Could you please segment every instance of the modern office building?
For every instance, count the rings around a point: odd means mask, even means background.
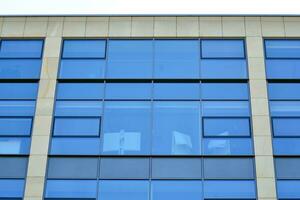
[[[263,200],[282,199],[300,199],[300,17],[196,16],[161,17],[157,16],[89,17],[0,17],[0,200],[63,200],[174,200],[259,199]]]

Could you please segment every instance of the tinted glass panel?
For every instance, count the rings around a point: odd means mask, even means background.
[[[265,62],[266,64],[266,68],[267,78],[282,79],[299,79],[300,77],[300,60],[294,60],[288,59],[280,60],[276,59],[272,59],[270,60],[266,60]]]
[[[25,178],[26,174],[27,164],[27,158],[19,157],[0,157],[0,177],[3,178]]]
[[[152,158],[152,178],[155,179],[201,179],[202,169],[202,160],[199,158]]]
[[[29,154],[30,146],[30,139],[29,137],[25,138],[19,137],[0,137],[0,154],[20,154],[24,155],[25,154]]]
[[[21,78],[26,79],[32,78],[33,79],[38,79],[40,76],[41,60],[39,59],[0,59],[0,78],[8,79],[12,79],[16,78],[17,79]]]
[[[0,197],[7,197],[5,198],[12,197],[23,197],[25,182],[24,180],[15,180],[4,179],[0,180]]]
[[[1,41],[0,50],[0,58],[40,58],[42,54],[42,50],[43,42],[42,40],[3,40]]]
[[[154,99],[182,99],[186,100],[191,99],[189,100],[195,99],[199,99],[200,97],[200,84],[198,83],[155,83],[154,86]]]
[[[0,136],[5,136],[3,135],[10,136],[21,136],[19,135],[29,136],[31,133],[32,122],[32,118],[0,118]]]
[[[300,118],[273,118],[272,120],[273,124],[273,128],[274,136],[300,136]]]
[[[270,101],[269,104],[270,104],[270,108],[271,114],[273,117],[278,116],[291,116],[289,117],[296,116],[300,116],[300,101],[289,101],[291,102],[283,101],[278,101],[274,102]]]
[[[298,138],[273,138],[273,144],[274,154],[277,155],[300,155],[300,139]]]
[[[254,179],[254,164],[252,159],[248,158],[205,158],[204,161],[204,178],[207,179]]]
[[[152,187],[151,193],[152,199],[153,200],[163,200],[167,199],[178,200],[186,199],[191,200],[198,200],[202,198],[202,182],[200,181],[152,181],[151,185]]]
[[[101,162],[100,173],[100,178],[105,179],[148,179],[149,177],[149,163],[150,165],[149,159],[145,158],[102,158],[100,164]]]
[[[268,85],[269,91],[269,99],[274,100],[282,100],[287,99],[295,100],[300,99],[300,84],[296,83],[283,83],[285,84],[277,83],[272,83]]]
[[[87,99],[94,100],[101,99],[103,98],[104,86],[103,84],[93,83],[59,83],[58,86],[56,99],[78,99],[76,100],[83,99]]]
[[[228,137],[241,136],[250,136],[250,125],[249,118],[204,118],[203,120],[204,132],[204,136],[218,136],[223,137],[230,136]]]
[[[199,40],[155,40],[155,49],[154,74],[155,78],[199,78]]]
[[[200,122],[199,113],[199,102],[154,102],[154,126],[152,146],[152,154],[181,155],[194,154],[200,154],[200,133],[199,120]]]
[[[153,40],[109,40],[109,51],[107,72],[107,76],[111,78],[152,78],[153,56]]]
[[[72,138],[68,137],[70,138],[52,138],[50,154],[55,155],[99,155],[100,147],[100,139],[99,137],[95,138]]]
[[[104,70],[106,62],[105,60],[85,59],[75,59],[77,60],[69,59],[61,60],[60,67],[59,78],[72,79],[79,79],[83,78],[90,79],[103,78],[104,76]]]
[[[56,136],[99,136],[100,134],[100,118],[56,118],[55,121],[54,126],[54,130],[53,135]]]
[[[120,200],[118,199],[127,200],[148,200],[149,192],[149,182],[147,181],[133,181],[135,180],[126,181],[122,180],[124,181],[100,181],[99,186],[99,199],[108,200]]]
[[[300,164],[300,159],[298,158],[275,158],[276,173],[276,177],[279,179],[300,179],[300,170],[299,172]]]
[[[203,115],[206,116],[248,116],[250,115],[249,104],[247,101],[203,101],[202,103],[202,107]]]
[[[105,97],[107,99],[150,99],[151,97],[152,87],[151,83],[108,83],[106,84]]]
[[[0,99],[35,99],[37,95],[38,84],[34,83],[1,83],[0,86]]]
[[[49,158],[48,165],[48,178],[61,179],[97,179],[98,163],[99,159],[97,158]]]
[[[300,40],[265,40],[266,56],[268,58],[300,58]]]
[[[97,181],[91,180],[48,180],[47,183],[46,188],[45,197],[56,198],[96,198],[97,188]]]
[[[251,199],[255,199],[256,198],[256,194],[255,183],[254,181],[204,181],[204,198],[220,198],[224,199],[227,198],[231,199],[232,198],[243,198],[247,199],[247,198]]]
[[[202,94],[201,95],[203,99],[217,99],[246,100],[249,98],[248,93],[248,86],[247,84],[239,83],[203,83],[201,86],[201,90]]]
[[[151,111],[149,102],[105,102],[105,115],[103,127],[104,127],[102,139],[102,152],[105,154],[149,154],[150,145],[151,119]]]
[[[76,58],[74,57],[81,58],[104,58],[105,56],[106,42],[105,40],[65,40],[64,42],[63,53],[62,57],[65,58]]]
[[[201,78],[214,79],[247,79],[248,75],[247,68],[246,60],[242,60],[234,59],[236,60],[228,59],[224,60],[216,59],[202,59],[201,62]]]
[[[55,115],[58,116],[101,116],[102,112],[102,102],[98,101],[56,101]]]
[[[281,181],[277,181],[277,188],[278,198],[285,199],[299,199],[300,197],[300,181],[297,180],[293,181],[291,180],[287,181],[279,180]]]
[[[243,58],[245,57],[244,48],[244,44],[243,40],[201,40],[202,58]]]
[[[35,101],[0,101],[0,116],[33,116],[35,111]]]

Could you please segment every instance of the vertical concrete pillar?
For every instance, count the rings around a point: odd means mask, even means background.
[[[48,150],[49,143],[51,132],[51,126],[53,113],[53,109],[56,83],[56,79],[59,60],[60,49],[61,43],[61,37],[53,36],[55,37],[50,36],[45,39],[43,60],[39,85],[38,95],[36,107],[36,111],[32,133],[32,139],[29,160],[24,199],[27,200],[39,200],[43,199],[43,194],[46,170]],[[50,34],[53,35],[53,29]]]
[[[275,178],[272,147],[272,137],[270,123],[269,109],[268,105],[267,86],[264,62],[263,42],[260,18],[245,17],[246,27],[246,37],[248,60],[251,101],[253,125],[253,134],[255,154],[256,172],[257,185],[258,199],[276,199],[276,193]]]

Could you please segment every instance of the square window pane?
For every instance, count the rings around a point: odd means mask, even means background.
[[[300,118],[272,118],[274,136],[290,137],[291,136],[299,137],[300,135]]]
[[[64,116],[68,117],[73,116],[86,116],[94,117],[101,116],[102,114],[102,102],[100,101],[56,101],[55,116]]]
[[[107,76],[110,78],[152,78],[153,58],[153,40],[109,40],[108,50],[109,52],[107,67]]]
[[[199,40],[155,40],[155,47],[154,66],[155,64],[154,71],[154,77],[157,78],[199,78],[199,69],[200,71],[199,62],[200,58],[199,57]]]
[[[28,99],[33,100],[31,99],[36,99],[37,95],[38,85],[37,83],[1,83],[0,86],[0,99]]]
[[[0,58],[41,58],[42,54],[43,42],[42,40],[2,40],[0,44]]]
[[[57,94],[56,99],[63,100],[69,100],[73,99],[78,100],[100,100],[103,98],[104,88],[104,84],[100,83],[58,83],[57,90]]]
[[[19,155],[27,155],[29,154],[30,146],[30,138],[28,137],[0,137],[0,154]]]
[[[13,198],[18,197],[22,198],[23,196],[25,185],[25,181],[21,179],[1,179],[0,182],[0,198],[2,197],[9,198]]]
[[[105,99],[116,99],[120,100],[127,99],[133,100],[146,99],[151,99],[152,91],[152,84],[150,83],[106,83],[105,94]]]
[[[45,193],[45,197],[48,198],[63,198],[61,199],[68,198],[96,198],[97,194],[97,181],[95,180],[48,180],[46,186]]]
[[[102,149],[102,154],[124,155],[131,154],[135,155],[144,154],[149,154],[150,146],[151,122],[151,106],[150,102],[131,102],[133,101],[123,102],[119,101],[117,102],[105,102],[104,114],[105,116],[103,124]]]
[[[196,100],[200,99],[200,84],[198,83],[154,83],[154,99],[161,99],[166,100],[164,99],[184,100]]]
[[[154,102],[154,125],[152,147],[152,154],[161,155],[199,155],[201,150],[200,145],[200,129],[199,125],[200,117],[199,110],[200,112],[199,106],[200,106],[199,102]]]
[[[223,137],[248,136],[250,136],[250,123],[249,118],[203,118],[204,136]]]
[[[126,200],[148,200],[149,198],[149,181],[129,180],[120,180],[122,181],[114,180],[107,180],[103,181],[100,181],[99,186],[99,197],[97,198],[104,200],[121,200],[119,199]]]
[[[106,40],[89,40],[85,39],[87,40],[64,40],[62,57],[65,58],[105,58],[106,46]]]
[[[60,63],[59,76],[59,78],[64,79],[99,79],[104,78],[104,70],[106,63],[106,61],[101,59],[62,59]]]
[[[248,85],[245,83],[205,83],[201,84],[201,93],[202,99],[209,100],[248,100],[249,98],[249,94]]]
[[[2,118],[1,116],[0,121],[0,136],[30,136],[31,132],[32,124],[32,118]]]
[[[202,181],[152,181],[151,186],[152,186],[151,193],[152,200],[167,200],[165,199],[180,200],[184,199],[193,200],[197,200],[202,199]]]
[[[83,137],[98,136],[100,135],[100,118],[76,118],[72,117],[74,118],[55,118],[53,136],[79,136]]]
[[[0,177],[1,179],[6,178],[12,178],[16,179],[19,178],[24,178],[26,177],[27,167],[28,158],[24,157],[0,157]]]
[[[201,50],[202,58],[245,58],[244,41],[242,40],[230,40],[216,39],[218,40],[212,39],[208,39],[210,40],[201,40]]]
[[[300,40],[265,40],[266,57],[269,58],[300,58]]]

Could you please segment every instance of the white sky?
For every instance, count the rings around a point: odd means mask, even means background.
[[[255,15],[263,14],[270,15],[274,14],[279,15],[300,15],[300,0],[0,0],[0,15],[163,15],[161,14],[170,15],[194,15],[192,14],[209,15],[220,14],[236,15],[240,14]]]

